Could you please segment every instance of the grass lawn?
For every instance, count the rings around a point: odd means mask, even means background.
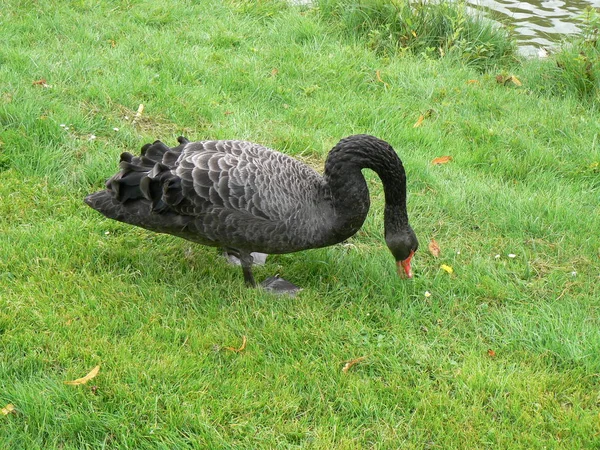
[[[14,412],[0,415],[0,447],[18,449],[153,448],[382,448],[527,448],[600,448],[600,110],[572,95],[553,95],[537,88],[546,68],[531,60],[481,73],[453,59],[391,54],[339,30],[317,11],[269,1],[23,1],[7,0],[0,9],[0,408],[13,404]],[[84,205],[83,200],[117,170],[119,154],[159,138],[171,145],[177,139],[238,138],[259,142],[321,167],[329,150],[343,136],[368,132],[392,143],[407,168],[409,217],[422,246],[413,260],[414,280],[400,280],[383,239],[383,191],[377,175],[365,171],[373,203],[364,228],[345,245],[272,257],[254,273],[259,281],[276,273],[305,288],[297,298],[281,298],[244,287],[241,269],[228,266],[214,249],[110,221]],[[82,377],[99,364],[98,376],[77,387],[63,382]],[[427,249],[431,239],[438,241],[442,254],[436,258]],[[522,84],[496,82],[499,75],[515,75]],[[431,165],[433,158],[448,155],[454,159],[445,165]],[[344,372],[346,361],[365,357]],[[139,104],[145,105],[141,116],[133,120]]]

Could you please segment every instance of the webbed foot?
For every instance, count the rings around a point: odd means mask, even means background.
[[[277,276],[270,277],[260,283],[260,286],[267,291],[277,295],[288,295],[294,297],[303,289],[286,280],[276,275]]]

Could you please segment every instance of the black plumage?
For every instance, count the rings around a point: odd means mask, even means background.
[[[385,196],[385,232],[386,242],[398,264],[399,272],[411,276],[410,261],[419,244],[409,223],[406,208],[406,177],[402,162],[388,143],[369,135],[354,135],[341,140],[329,153],[322,176],[307,165],[286,155],[251,142],[232,140],[191,142],[182,137],[178,138],[179,145],[171,149],[159,141],[143,146],[140,157],[125,153],[121,154],[120,171],[106,182],[106,189],[89,195],[85,200],[88,205],[110,218],[157,232],[171,234],[205,245],[221,247],[240,258],[247,284],[255,286],[251,270],[251,252],[279,254],[332,245],[347,239],[358,231],[365,219],[370,205],[368,188],[360,169],[367,168],[374,170],[382,180]]]

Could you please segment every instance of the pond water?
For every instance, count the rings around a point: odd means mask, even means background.
[[[514,31],[522,53],[528,55],[536,55],[541,48],[547,48],[559,43],[568,35],[579,32],[577,16],[583,13],[587,7],[600,8],[600,0],[547,0],[543,1],[537,0],[518,1],[512,0],[467,0],[470,5],[479,10],[485,12],[488,17],[499,20],[514,27]]]

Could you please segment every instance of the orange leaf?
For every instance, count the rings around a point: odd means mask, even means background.
[[[439,257],[440,255],[440,250],[441,252],[439,245],[435,239],[431,239],[431,240],[428,247],[431,254],[435,257]]]
[[[242,343],[240,347],[236,349],[237,348],[229,347],[224,347],[225,350],[227,350],[238,353],[244,350],[246,346],[247,340],[246,336],[244,335],[242,338]]]
[[[431,164],[436,165],[445,164],[453,160],[452,156],[442,156],[436,158],[431,161]]]
[[[487,352],[488,356],[493,357],[497,356],[496,355],[496,352],[494,350],[490,349],[488,349]]]
[[[342,369],[342,372],[347,373],[350,368],[356,364],[366,359],[366,357],[364,356],[362,357],[356,358],[347,362],[346,363]]]
[[[98,365],[92,369],[87,375],[81,378],[71,381],[65,381],[64,384],[73,385],[80,385],[85,384],[92,379],[97,375],[100,369],[100,365]]]
[[[39,85],[43,86],[47,84],[46,79],[38,79],[40,80],[33,81],[32,85]]]
[[[467,81],[467,84],[478,84],[479,82],[479,81],[475,79],[471,79]]]
[[[424,115],[420,115],[417,121],[413,126],[413,128],[420,127],[422,124],[425,118]]]

